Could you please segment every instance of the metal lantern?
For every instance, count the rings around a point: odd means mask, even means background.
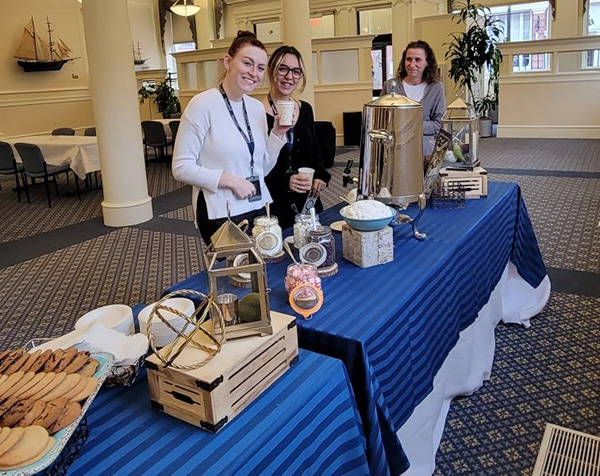
[[[452,135],[452,143],[447,152],[445,164],[447,166],[470,169],[480,165],[480,160],[478,154],[479,124],[479,119],[477,114],[473,107],[460,98],[458,98],[449,105],[441,121],[441,127]]]
[[[215,325],[215,334],[225,332],[227,339],[237,338],[252,335],[271,335],[273,332],[271,324],[269,300],[267,290],[266,265],[254,246],[252,241],[240,227],[228,219],[211,238],[211,242],[203,254],[203,258],[208,280],[209,293],[219,307],[223,316],[225,328]],[[241,287],[233,283],[241,276],[248,282],[248,287]]]

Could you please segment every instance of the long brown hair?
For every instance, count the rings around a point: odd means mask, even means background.
[[[281,65],[286,54],[294,55],[298,60],[299,66],[302,72],[302,76],[298,82],[298,88],[300,93],[304,91],[306,84],[306,72],[303,60],[301,54],[295,47],[284,45],[275,50],[271,56],[268,63],[268,75],[271,85],[273,85],[275,81],[275,75],[280,65]]]
[[[439,80],[437,62],[433,51],[429,44],[422,40],[417,40],[409,43],[403,52],[401,61],[398,67],[397,76],[402,79],[407,78],[407,73],[405,63],[408,49],[421,49],[425,52],[426,56],[427,65],[423,72],[423,80],[428,83],[432,83]]]

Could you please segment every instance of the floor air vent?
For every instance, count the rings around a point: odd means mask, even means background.
[[[552,424],[547,424],[532,476],[600,476],[600,437],[594,436],[565,428]]]

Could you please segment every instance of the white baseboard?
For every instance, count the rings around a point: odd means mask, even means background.
[[[502,138],[559,138],[582,139],[600,139],[600,126],[533,126],[529,125],[515,126],[503,126],[499,125],[497,132],[497,137]]]

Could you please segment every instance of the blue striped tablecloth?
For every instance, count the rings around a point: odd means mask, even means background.
[[[68,472],[69,476],[122,475],[236,475],[369,475],[365,440],[351,387],[343,364],[338,360],[301,349],[299,361],[247,408],[217,434],[211,434],[184,422],[151,409],[145,372],[131,388],[104,389],[95,400],[88,412],[89,438]]]
[[[341,235],[336,236],[339,273],[323,280],[324,303],[322,309],[309,322],[298,318],[300,347],[342,359],[350,376],[365,431],[370,469],[373,475],[401,474],[409,464],[396,435],[397,431],[431,390],[434,376],[457,341],[460,332],[471,324],[488,299],[509,260],[515,264],[521,276],[536,288],[547,273],[518,185],[511,183],[490,183],[488,199],[468,200],[465,210],[426,210],[418,227],[429,235],[425,241],[419,242],[412,238],[409,225],[394,227],[394,262],[364,270],[341,258]],[[268,266],[271,309],[292,314],[283,283],[288,261]],[[168,289],[193,289],[206,290],[206,277],[199,273]],[[321,213],[321,223],[329,223],[339,219],[338,206]]]

